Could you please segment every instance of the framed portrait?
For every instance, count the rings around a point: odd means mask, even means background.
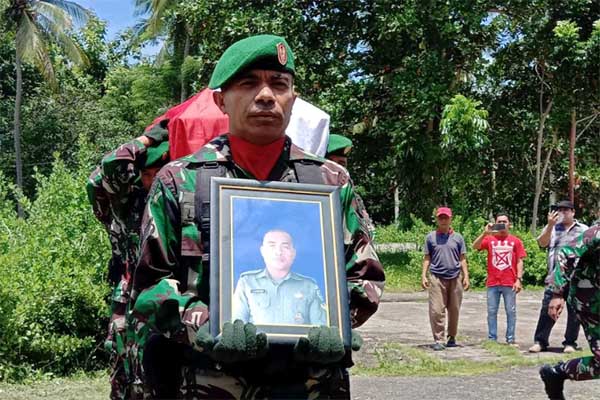
[[[266,333],[272,343],[294,343],[302,336],[306,336],[311,327],[324,325],[337,328],[345,345],[349,347],[351,338],[345,265],[341,209],[339,191],[335,186],[278,182],[262,182],[238,179],[211,178],[211,193],[210,306],[210,330],[215,337],[220,334],[224,323],[238,319],[255,324],[258,330]]]

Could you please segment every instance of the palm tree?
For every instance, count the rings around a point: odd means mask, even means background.
[[[23,91],[22,84],[22,62],[27,61],[32,62],[39,70],[53,88],[57,88],[55,73],[48,52],[50,42],[57,44],[63,51],[69,60],[77,64],[84,64],[87,60],[85,55],[69,34],[74,22],[85,23],[88,16],[88,11],[74,2],[65,0],[11,0],[5,12],[5,16],[16,29],[15,41],[16,55],[15,59],[16,81],[16,89],[14,119],[14,143],[15,147],[17,187],[22,191],[23,185],[21,150],[21,107]],[[23,218],[23,210],[18,204],[18,215]]]
[[[183,0],[135,0],[136,15],[150,15],[138,28],[141,39],[154,39],[161,35],[168,28],[165,24],[165,18],[171,10],[177,6]],[[175,19],[171,29],[173,32],[172,42],[176,42],[183,33],[184,39],[183,53],[181,57],[182,64],[190,54],[190,25],[179,17]],[[180,99],[182,103],[187,97],[187,84],[182,72],[181,77]],[[165,46],[160,54],[165,54]],[[176,43],[173,43],[175,48],[177,48]]]

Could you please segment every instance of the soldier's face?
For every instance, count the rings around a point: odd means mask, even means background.
[[[346,168],[347,168],[347,162],[348,158],[347,156],[333,155],[329,155],[327,158]]]
[[[290,270],[296,255],[291,236],[288,233],[280,231],[274,231],[266,234],[263,240],[263,243],[260,249],[266,268],[270,271],[286,272]]]
[[[229,116],[229,129],[230,133],[254,144],[263,145],[269,144],[282,137],[289,122],[294,101],[296,97],[293,90],[293,76],[288,73],[270,70],[252,69],[240,74],[220,92],[214,92],[214,100],[223,112]]]
[[[160,167],[151,168],[142,169],[141,174],[141,178],[142,184],[145,190],[148,191],[150,190],[152,184],[155,177],[157,173],[160,169]]]

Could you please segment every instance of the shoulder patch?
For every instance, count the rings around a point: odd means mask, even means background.
[[[264,270],[263,268],[260,269],[252,270],[244,272],[240,274],[240,278],[246,276],[256,275]]]

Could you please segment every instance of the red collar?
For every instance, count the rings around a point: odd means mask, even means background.
[[[285,143],[285,136],[284,136],[269,144],[265,145],[256,145],[234,135],[228,135],[232,156],[235,163],[259,180],[266,180],[281,154]]]

